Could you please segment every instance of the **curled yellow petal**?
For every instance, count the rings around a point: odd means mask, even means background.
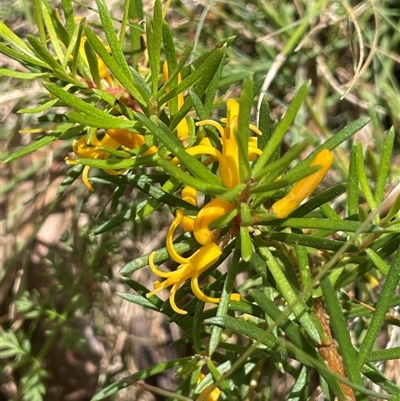
[[[194,223],[193,232],[196,239],[200,244],[205,245],[215,241],[214,235],[209,228],[210,224],[227,213],[235,207],[229,202],[221,200],[217,198],[211,201],[202,208],[198,214]]]
[[[197,193],[196,189],[190,186],[185,186],[182,190],[182,199],[187,202],[193,205],[196,205],[197,207]]]
[[[90,167],[91,166],[85,166],[83,171],[82,176],[83,181],[86,186],[90,191],[94,191],[94,189],[90,182],[89,181],[88,174]]]
[[[169,254],[173,260],[177,262],[182,264],[187,263],[188,259],[183,257],[177,253],[174,247],[173,242],[173,237],[177,228],[181,222],[184,215],[182,210],[178,210],[176,213],[176,217],[175,218],[171,224],[168,230],[166,240],[166,247]]]
[[[333,153],[326,149],[324,149],[318,153],[310,164],[310,166],[322,166],[319,170],[304,178],[295,183],[295,184],[288,194],[283,198],[272,205],[270,212],[274,214],[278,218],[286,218],[305,198],[309,197],[323,179],[333,162]]]
[[[191,257],[184,259],[185,263],[183,263],[175,270],[171,272],[162,272],[154,265],[154,251],[149,258],[149,265],[152,271],[161,277],[167,278],[162,282],[156,281],[154,285],[154,290],[148,293],[147,296],[148,297],[162,290],[171,286],[170,299],[171,306],[175,312],[182,314],[187,312],[177,307],[175,300],[175,294],[179,287],[187,280],[191,280],[193,290],[195,295],[200,295],[201,299],[207,302],[211,302],[215,303],[220,300],[216,298],[207,297],[200,289],[197,282],[199,276],[216,262],[222,253],[222,252],[214,242],[198,249]]]

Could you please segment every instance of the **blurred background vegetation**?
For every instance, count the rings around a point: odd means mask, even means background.
[[[97,230],[112,214],[128,210],[141,195],[134,190],[123,193],[118,204],[110,203],[113,187],[97,183],[97,191],[91,194],[79,180],[61,195],[56,190],[70,169],[63,160],[70,150],[70,144],[54,142],[50,146],[7,164],[2,164],[0,172],[1,197],[0,258],[1,262],[0,315],[3,337],[3,373],[0,379],[0,400],[51,401],[64,400],[69,401],[88,400],[99,390],[111,382],[159,361],[190,354],[185,347],[167,347],[170,342],[180,337],[179,330],[162,316],[123,300],[115,293],[129,291],[117,271],[129,261],[162,245],[170,218],[166,211],[160,211],[157,216],[139,225],[127,217],[116,229],[95,235]],[[194,54],[200,54],[230,37],[235,37],[220,85],[218,103],[239,95],[242,80],[252,73],[270,102],[272,122],[279,120],[300,84],[312,80],[306,104],[286,138],[288,145],[310,137],[315,143],[360,117],[368,116],[373,119],[357,136],[366,153],[368,175],[372,178],[376,169],[376,156],[381,153],[385,133],[392,124],[397,132],[387,194],[400,180],[400,45],[399,9],[397,0],[332,2],[328,1],[285,0],[173,1],[166,18],[174,34],[176,48],[183,51],[188,42],[195,42]],[[18,113],[18,110],[38,105],[41,98],[49,96],[39,82],[1,77],[1,154],[6,156],[14,149],[33,140],[35,134],[20,134],[19,130],[47,126],[52,116]],[[0,10],[1,19],[23,39],[27,33],[35,33],[32,2],[3,0]],[[76,15],[86,16],[90,24],[101,29],[95,3],[90,1],[74,1]],[[264,384],[271,387],[270,400],[281,400],[290,384],[286,376],[276,376]],[[115,395],[114,400],[155,400],[154,396],[133,385]],[[360,299],[374,298],[379,291],[366,284],[352,287]],[[149,383],[167,389],[174,389],[174,376],[161,375]],[[387,376],[399,385],[400,369],[398,360],[385,367]],[[123,0],[109,0],[108,4],[117,24],[122,15]],[[134,278],[151,289],[153,279],[148,269],[142,269]],[[1,55],[1,67],[24,71],[23,67],[11,59]],[[383,348],[395,337],[384,327],[379,339]],[[152,13],[152,0],[143,0],[143,18]],[[343,150],[344,161],[348,160],[350,143]],[[314,10],[312,18],[303,18],[310,6]],[[340,179],[333,174],[328,178],[333,186]],[[400,311],[395,309],[392,316],[398,322]]]

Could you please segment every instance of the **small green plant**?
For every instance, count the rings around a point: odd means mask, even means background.
[[[29,131],[42,133],[41,138],[7,156],[6,163],[58,140],[71,145],[71,151],[65,162],[73,167],[58,189],[62,194],[81,176],[87,190],[95,192],[104,184],[115,188],[108,202],[116,206],[126,191],[134,186],[144,197],[119,213],[111,214],[92,232],[97,235],[111,231],[130,218],[139,224],[165,207],[174,215],[165,238],[165,246],[128,262],[120,272],[128,289],[118,295],[128,301],[163,314],[181,328],[182,338],[176,343],[192,345],[192,355],[154,365],[113,383],[96,394],[92,400],[106,399],[126,387],[175,367],[180,385],[172,392],[142,384],[146,388],[171,400],[268,400],[273,372],[285,372],[294,378],[294,386],[287,391],[287,400],[309,400],[317,384],[325,399],[338,400],[397,399],[400,391],[378,368],[376,362],[400,358],[400,347],[377,349],[374,344],[383,325],[397,325],[387,312],[399,303],[398,287],[400,270],[400,207],[399,184],[385,197],[395,139],[394,128],[386,133],[374,174],[367,172],[361,143],[353,141],[348,161],[341,146],[370,121],[366,116],[355,120],[320,143],[313,138],[293,142],[286,151],[284,141],[303,104],[308,102],[309,82],[300,85],[279,122],[272,125],[265,90],[265,80],[254,79],[252,73],[244,79],[239,97],[216,102],[233,37],[193,58],[193,43],[177,52],[173,32],[164,19],[169,6],[162,7],[161,0],[155,0],[153,17],[143,25],[128,22],[142,13],[128,0],[118,31],[104,0],[96,0],[105,38],[101,38],[87,19],[74,17],[71,0],[61,1],[62,15],[54,11],[46,0],[36,0],[35,7],[39,36],[28,35],[26,43],[2,23],[2,53],[15,59],[32,72],[0,71],[5,75],[20,79],[42,79],[49,98],[27,113],[48,112],[50,121]],[[43,355],[31,357],[29,339],[10,330],[2,332],[1,355],[13,370],[23,369],[20,399],[41,400],[45,391],[46,371],[42,365]],[[44,301],[32,302],[25,293],[18,299],[17,308],[28,319],[46,318],[56,336],[83,302],[76,294],[76,281],[71,277],[71,301],[62,313],[42,307]],[[361,303],[346,291],[355,280],[367,289],[379,287],[379,300],[363,299]],[[135,272],[149,267],[157,277],[153,288],[146,288],[135,279]],[[345,319],[361,319],[358,338],[351,338]],[[331,170],[337,172],[332,185],[322,181]],[[168,260],[176,262],[172,272],[159,266]],[[258,99],[258,126],[250,123]],[[167,288],[170,293],[164,302],[158,294]],[[144,35],[147,47],[144,58],[140,44]],[[294,40],[285,49],[287,54],[294,48]],[[88,259],[84,276],[93,265]],[[296,34],[304,32],[306,25],[302,24]],[[312,389],[313,373],[319,375]],[[221,108],[225,117],[215,117]]]

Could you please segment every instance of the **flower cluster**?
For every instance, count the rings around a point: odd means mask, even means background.
[[[187,280],[191,280],[191,287],[194,295],[203,302],[218,303],[220,299],[206,296],[199,286],[199,276],[217,262],[222,253],[219,236],[219,230],[210,230],[210,225],[236,207],[235,203],[215,198],[203,206],[195,218],[188,216],[181,210],[177,210],[175,218],[169,228],[166,240],[166,248],[171,258],[179,264],[178,268],[171,272],[161,271],[154,263],[156,252],[151,253],[149,260],[149,266],[155,274],[166,280],[154,282],[154,290],[146,295],[150,296],[166,288],[171,287],[170,296],[170,304],[175,312],[181,314],[188,313],[176,305],[175,295],[180,286]],[[237,137],[239,106],[238,102],[230,98],[227,103],[227,117],[221,120],[225,124],[224,128],[219,122],[212,120],[198,121],[197,126],[211,125],[216,128],[220,135],[221,151],[214,147],[208,138],[203,139],[197,146],[189,147],[186,151],[192,155],[208,155],[219,163],[219,173],[222,183],[229,189],[233,188],[240,183],[239,156]],[[306,198],[311,194],[321,181],[332,164],[333,154],[327,150],[323,150],[312,161],[311,166],[320,166],[320,169],[307,177],[297,182],[286,196],[274,204],[269,212],[277,218],[285,218]],[[202,246],[189,257],[183,257],[176,252],[173,243],[174,234],[179,225],[186,231],[193,232],[193,237]],[[253,160],[262,152],[257,146],[257,137],[249,136],[248,153],[249,160]],[[182,199],[197,206],[197,194],[195,189],[187,186],[182,190]],[[240,294],[232,294],[230,300],[235,301],[240,300]],[[250,129],[257,134],[262,134],[257,127],[250,125]],[[174,161],[179,164],[179,159]]]

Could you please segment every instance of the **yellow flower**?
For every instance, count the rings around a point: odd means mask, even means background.
[[[185,142],[188,140],[189,136],[189,127],[186,118],[183,118],[179,123],[177,127],[177,136],[180,141]],[[164,82],[167,82],[169,77],[169,70],[168,63],[164,61],[163,66],[163,74]],[[183,93],[179,93],[177,97],[178,105],[178,109],[179,111],[184,103],[184,97]],[[182,80],[181,78],[181,74],[179,72],[178,77],[178,85],[180,84]],[[167,87],[166,92],[170,91]]]
[[[192,155],[201,154],[208,154],[218,159],[220,169],[220,173],[223,184],[228,188],[232,188],[240,183],[239,162],[239,154],[236,133],[238,127],[239,103],[233,99],[227,100],[227,117],[220,120],[225,124],[225,128],[219,123],[213,120],[204,120],[195,124],[199,126],[206,125],[212,125],[217,129],[221,136],[222,152],[214,148],[208,139],[203,140],[199,145],[186,150]],[[257,147],[257,138],[249,137],[249,157],[251,160],[262,153]],[[260,130],[255,126],[250,123],[249,128],[257,134],[261,134]]]
[[[167,250],[171,258],[181,265],[175,271],[169,272],[164,272],[158,269],[154,263],[155,252],[151,253],[149,259],[149,265],[152,271],[157,275],[167,279],[163,282],[157,281],[154,284],[154,290],[147,294],[148,297],[166,288],[172,286],[169,298],[172,309],[177,313],[182,314],[188,313],[176,305],[175,298],[176,292],[183,283],[187,280],[191,279],[191,287],[194,295],[203,302],[218,303],[220,299],[207,296],[202,291],[199,286],[198,279],[200,275],[211,267],[219,258],[222,253],[221,249],[213,242],[203,246],[197,250],[194,254],[187,258],[183,257],[176,252],[173,243],[173,237],[177,228],[181,222],[184,216],[183,211],[178,210],[175,218],[170,226],[167,234],[166,243]],[[231,300],[240,300],[240,294],[231,294]]]
[[[97,56],[97,61],[99,77],[104,80],[110,85],[117,81],[115,81],[108,70],[105,64],[101,58]],[[80,55],[84,58],[87,64],[89,62],[88,61],[85,48],[85,42],[87,41],[87,37],[83,36],[80,43],[79,50]],[[105,46],[107,52],[111,53],[111,50],[109,46]],[[104,42],[99,38],[99,39],[104,45]]]
[[[315,157],[310,164],[310,166],[320,166],[321,168],[317,171],[295,183],[289,193],[283,198],[273,204],[270,210],[277,218],[285,218],[294,211],[301,203],[305,199],[310,196],[323,179],[332,164],[334,156],[329,150],[323,148]]]
[[[213,222],[227,213],[235,207],[229,202],[220,200],[217,198],[211,201],[202,208],[198,214],[194,222],[193,232],[195,238],[200,244],[205,245],[216,241],[217,239],[214,233],[210,230],[209,225]]]
[[[121,147],[127,149],[133,149],[143,145],[145,141],[142,135],[124,130],[120,129],[108,129],[101,140],[98,139],[96,131],[91,135],[89,145],[87,142],[87,134],[78,140],[74,140],[72,144],[73,153],[80,158],[101,159],[106,159],[111,155],[106,151],[100,148],[103,147],[107,147],[113,149],[117,149]],[[94,187],[90,184],[88,174],[91,166],[85,166],[82,175],[83,180],[86,186],[90,191],[94,191]],[[104,169],[105,172],[111,175],[115,175],[122,174],[125,170]],[[157,152],[157,147],[153,146],[142,154],[145,155],[151,154]],[[76,164],[76,160],[72,160],[67,157],[65,162],[68,164]]]
[[[221,391],[216,387],[211,391],[209,391],[209,388],[213,385],[210,385],[201,392],[199,398],[201,398],[205,401],[217,401],[221,393]],[[205,375],[202,373],[200,373],[198,383],[199,383],[204,379]],[[205,395],[207,396],[204,398],[201,397]]]
[[[193,205],[197,205],[197,192],[193,187],[187,186],[182,189],[182,199],[187,202]],[[194,218],[184,215],[182,219],[181,224],[182,227],[185,232],[193,231],[194,226],[195,218]]]

